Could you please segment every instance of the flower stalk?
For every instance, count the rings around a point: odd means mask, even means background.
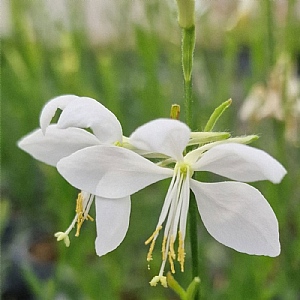
[[[195,46],[195,25],[190,28],[182,28],[182,65],[184,81],[184,92],[185,114],[186,124],[192,128],[192,107],[193,103],[192,98],[192,75],[193,61],[193,57]]]
[[[193,58],[195,46],[195,34],[194,15],[195,5],[194,1],[188,1],[188,6],[185,2],[185,10],[182,1],[177,1],[178,7],[178,20],[179,24],[182,29],[182,66],[184,81],[184,92],[185,114],[185,120],[187,125],[191,128],[193,127],[193,118],[192,113],[193,109],[192,90],[192,78]],[[197,277],[199,273],[198,252],[197,222],[197,207],[195,199],[193,193],[190,193],[189,218],[189,229],[191,248],[192,266],[192,278]],[[195,295],[195,299],[197,299],[197,295]]]

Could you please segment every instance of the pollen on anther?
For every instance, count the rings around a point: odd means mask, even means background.
[[[156,229],[150,237],[145,241],[145,245],[148,245],[154,238],[155,240],[155,238],[160,230],[162,229],[162,226],[157,227]]]
[[[87,214],[85,217],[85,212],[83,206],[83,201],[84,199],[82,193],[79,193],[78,196],[76,203],[76,209],[75,209],[77,216],[77,228],[75,236],[77,237],[79,236],[81,227],[84,221],[87,220],[94,221],[94,219],[89,215]]]
[[[162,259],[163,261],[166,260],[166,246],[167,236],[164,236],[162,243]]]
[[[145,242],[145,245],[149,245],[147,244],[151,243],[149,249],[147,256],[147,260],[148,262],[152,260],[152,255],[155,244],[156,238],[158,234],[158,233],[162,228],[162,226],[159,226],[153,233]],[[149,269],[149,266],[148,267]]]
[[[155,244],[155,240],[153,239],[150,246],[147,256],[147,260],[148,262],[152,260],[153,259],[152,256],[153,251]]]
[[[182,233],[180,231],[178,232],[179,240],[178,253],[177,260],[180,264],[181,268],[181,272],[184,272],[184,266],[185,256],[184,245],[184,241],[182,237]]]
[[[176,255],[174,249],[174,238],[175,237],[171,236],[170,247],[170,249],[168,253],[168,259],[170,264],[171,270],[171,272],[174,274],[175,273],[174,260],[176,257]]]
[[[88,214],[86,218],[91,221],[94,221],[94,218],[89,215]]]
[[[176,257],[175,251],[174,248],[174,238],[175,237],[171,236],[170,247],[170,253],[172,258],[175,259]]]

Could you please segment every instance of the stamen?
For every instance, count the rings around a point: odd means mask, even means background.
[[[185,255],[184,242],[189,201],[189,192],[190,188],[189,183],[189,179],[193,171],[192,170],[190,164],[184,161],[176,162],[174,169],[174,174],[164,202],[163,208],[157,224],[164,224],[164,233],[161,250],[162,254],[162,264],[158,276],[153,277],[150,283],[151,286],[155,286],[160,282],[165,287],[167,287],[167,279],[164,275],[163,277],[165,266],[169,261],[171,273],[175,274],[175,262],[177,259],[181,272],[184,272]],[[163,228],[158,225],[155,231],[145,243],[146,245],[150,243],[150,248],[147,257],[148,262],[152,260],[152,254],[159,231]],[[176,241],[178,236],[178,245]]]
[[[84,221],[87,220],[93,221],[94,219],[89,215],[87,214],[85,217],[85,210],[83,207],[83,201],[84,199],[82,193],[79,193],[78,196],[76,204],[76,211],[75,209],[77,216],[77,228],[75,236],[77,237],[79,236],[81,227]]]
[[[86,219],[91,220],[89,221],[94,221],[94,218],[89,215],[87,215]]]
[[[152,259],[152,254],[154,249],[156,238],[156,237],[161,229],[162,229],[162,226],[159,226],[153,233],[145,242],[145,245],[149,245],[147,244],[151,243],[149,249],[147,256],[147,260],[148,262],[152,260],[153,258]],[[150,268],[148,264],[148,269]]]
[[[172,274],[176,273],[175,272],[175,269],[173,259],[170,252],[168,254],[168,259],[169,261]]]
[[[145,241],[145,245],[147,245],[155,238],[158,233],[162,228],[162,226],[157,227],[156,229],[150,237]]]
[[[174,248],[174,236],[171,236],[170,247],[170,253],[172,258],[175,259],[176,257],[175,251]]]
[[[166,246],[167,236],[164,236],[162,243],[162,259],[163,261],[166,260]]]
[[[171,269],[171,271],[174,275],[175,271],[174,262],[173,260],[177,257],[176,256],[174,249],[174,238],[175,237],[171,236],[170,246],[169,249],[170,249],[168,253],[168,257]]]
[[[180,264],[181,268],[181,272],[184,272],[184,266],[185,256],[184,245],[184,241],[182,237],[182,234],[179,230],[178,234],[179,240],[178,252],[178,256],[177,259]]]
[[[153,260],[152,255],[155,244],[155,240],[153,239],[150,246],[147,256],[147,260],[149,263],[149,261]]]

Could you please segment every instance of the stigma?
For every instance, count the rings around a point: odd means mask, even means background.
[[[69,247],[70,243],[69,234],[71,231],[75,226],[76,224],[76,231],[75,235],[77,238],[80,234],[80,232],[81,228],[84,221],[87,220],[93,221],[94,219],[88,214],[92,203],[94,199],[94,195],[88,193],[83,191],[81,191],[78,195],[76,202],[76,206],[75,210],[76,214],[73,220],[67,230],[63,232],[58,232],[53,235],[57,238],[57,242],[63,240],[66,246]]]

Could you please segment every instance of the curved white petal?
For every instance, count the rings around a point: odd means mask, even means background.
[[[246,145],[231,143],[226,144],[221,144],[210,149],[193,165],[193,169],[197,171],[209,171],[231,179],[247,182],[250,182],[262,180],[269,180],[274,183],[279,183],[286,174],[285,168],[276,160],[264,151]]]
[[[155,164],[129,150],[114,146],[101,145],[87,148],[79,151],[59,161],[57,165],[57,169],[66,180],[72,185],[80,189],[102,197],[111,198],[121,198],[132,194],[153,183],[168,177],[172,177],[173,171],[169,169],[156,166]]]
[[[200,215],[205,226],[209,233],[218,241],[223,244],[240,252],[257,255],[264,255],[274,257],[279,255],[280,251],[278,224],[275,214],[269,204],[260,192],[248,184],[237,182],[207,183],[201,183],[191,179],[191,188],[195,195]]]
[[[117,141],[122,142],[122,129],[120,123],[114,114],[109,110],[97,101],[91,98],[85,97],[79,97],[71,103],[65,107],[59,118],[58,123],[59,128],[75,127],[86,128],[91,128],[93,132],[102,143],[113,143]]]
[[[45,134],[46,129],[49,125],[57,110],[57,109],[61,109],[62,110],[70,103],[80,97],[73,95],[63,95],[58,97],[57,97],[50,100],[46,103],[42,110],[40,117],[40,126],[42,130],[43,133]]]
[[[109,199],[98,197],[97,196],[95,200],[96,210],[96,219],[97,237],[95,243],[96,251],[97,255],[101,256],[117,248],[123,240],[127,232],[129,224],[131,205],[130,196],[119,199]]]
[[[190,132],[189,127],[185,124],[177,120],[169,119],[156,119],[145,124],[138,128],[131,134],[130,139],[130,143],[136,147],[140,149],[150,151],[152,152],[165,154],[179,161],[183,158],[182,154],[189,140]]]
[[[36,159],[50,165],[55,166],[60,159],[69,155],[81,149],[99,144],[99,140],[92,134],[83,129],[77,128],[58,129],[56,125],[49,125],[44,136],[42,129],[37,129],[22,138],[18,142],[18,147],[28,153]]]

